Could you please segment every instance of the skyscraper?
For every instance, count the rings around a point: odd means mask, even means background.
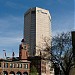
[[[45,46],[43,45],[44,41],[43,43],[44,38],[51,38],[51,18],[50,14],[48,10],[37,7],[33,7],[35,8],[30,8],[24,15],[24,38],[27,44],[29,44],[29,53],[31,56],[35,55],[39,55],[40,53],[40,48],[43,48]]]

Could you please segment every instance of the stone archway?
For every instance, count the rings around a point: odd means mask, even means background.
[[[12,71],[11,70],[10,75],[15,75],[15,73],[16,72]]]
[[[23,74],[19,71],[15,74],[17,75],[21,75]]]
[[[8,73],[9,72],[5,71],[4,70],[3,75],[8,75]]]
[[[28,73],[26,72],[24,72],[23,75],[28,75]]]

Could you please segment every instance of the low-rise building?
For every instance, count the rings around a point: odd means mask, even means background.
[[[24,44],[23,39],[21,45],[20,43],[19,52],[19,57],[14,57],[14,53],[13,52],[13,57],[12,58],[8,57],[10,58],[7,57],[6,59],[0,59],[0,75],[29,75],[30,73],[30,61],[28,61],[27,57],[28,59],[28,54],[27,50],[28,52],[27,48],[28,50],[27,45]]]
[[[30,62],[28,61],[23,61],[25,62],[18,60],[14,59],[16,60],[11,60],[5,59],[7,60],[3,59],[0,59],[0,75],[3,75],[1,74],[6,75],[29,75],[30,69]]]

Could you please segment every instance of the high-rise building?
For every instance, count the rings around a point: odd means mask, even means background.
[[[44,37],[46,39],[50,39],[51,37],[51,18],[50,14],[48,10],[37,7],[33,7],[35,8],[30,8],[24,15],[24,39],[25,39],[27,44],[29,44],[29,53],[32,57],[34,55],[39,55],[40,53],[41,48],[44,48]]]

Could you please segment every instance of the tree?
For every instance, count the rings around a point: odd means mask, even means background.
[[[35,66],[32,66],[31,69],[30,75],[37,75],[37,70]]]
[[[45,59],[45,58],[51,61],[52,61],[52,62],[54,65],[55,66],[59,67],[59,71],[60,69],[59,74],[61,70],[62,71],[64,75],[69,75],[69,73],[71,69],[74,65],[73,58],[72,45],[72,41],[70,32],[66,32],[68,33],[62,33],[57,35],[52,38],[52,44],[50,47],[47,43],[47,41],[45,45],[46,47],[44,50],[44,52],[47,52],[49,54],[43,54],[42,58]],[[51,55],[51,59],[50,57]],[[48,58],[48,56],[49,56],[49,57]],[[58,65],[59,66],[57,66],[57,65]]]
[[[53,36],[52,42],[52,46],[51,50],[52,60],[53,63],[57,63],[62,71],[63,71],[64,75],[69,75],[69,73],[74,64],[73,62],[73,58],[72,47],[72,41],[70,32],[66,33],[61,33],[61,34],[54,37]]]

